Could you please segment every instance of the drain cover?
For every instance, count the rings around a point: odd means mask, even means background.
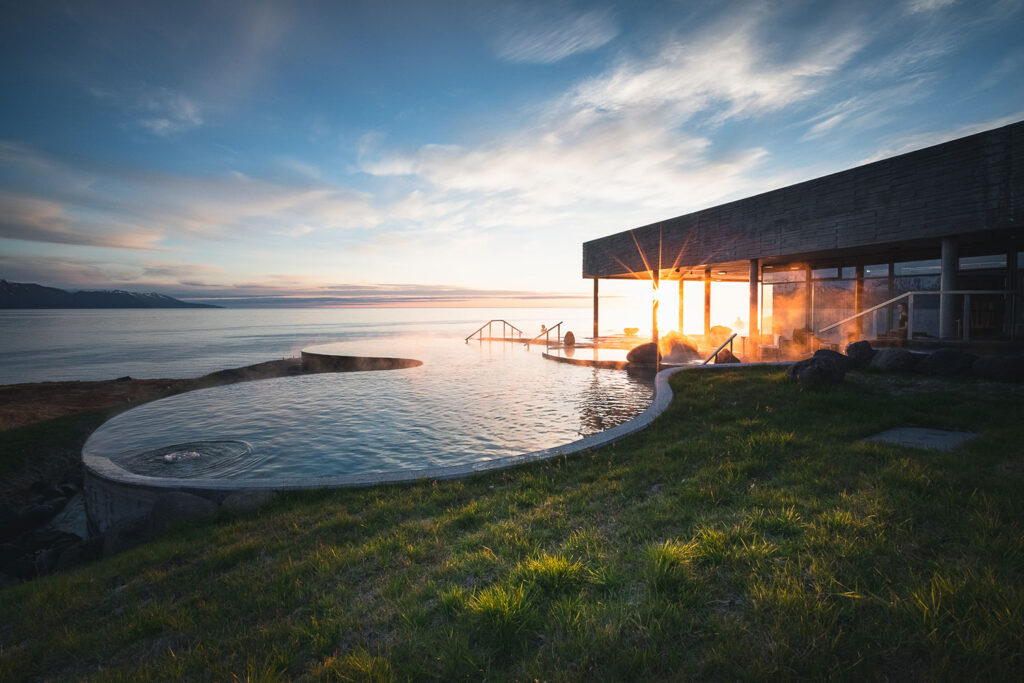
[[[887,430],[867,438],[864,440],[889,443],[923,449],[949,451],[976,437],[976,433],[911,427],[902,427]]]

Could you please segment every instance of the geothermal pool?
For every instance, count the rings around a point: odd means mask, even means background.
[[[562,445],[616,426],[643,412],[653,400],[653,378],[620,371],[567,365],[542,359],[543,345],[530,349],[512,342],[464,342],[447,337],[418,337],[321,345],[306,350],[322,354],[401,357],[423,360],[423,366],[393,370],[318,374],[234,384],[174,396],[132,409],[103,424],[89,439],[82,453],[87,458],[103,458],[132,474],[162,478],[251,480],[284,479],[291,480],[421,470],[487,461]]]

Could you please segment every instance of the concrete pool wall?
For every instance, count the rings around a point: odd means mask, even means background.
[[[723,372],[750,366],[748,364],[680,367],[664,370],[656,375],[654,397],[648,408],[632,419],[602,432],[562,445],[521,454],[456,465],[337,476],[289,478],[234,479],[220,478],[177,478],[146,476],[130,472],[105,457],[83,453],[85,501],[91,528],[101,534],[119,521],[148,515],[157,497],[173,490],[197,495],[217,503],[233,493],[245,490],[291,491],[372,486],[378,484],[453,479],[576,453],[605,446],[649,426],[669,405],[674,397],[668,379],[679,371]],[[766,363],[761,365],[786,367],[790,363]]]

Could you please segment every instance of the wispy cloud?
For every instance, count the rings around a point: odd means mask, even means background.
[[[869,157],[863,159],[860,163],[868,163],[934,145],[1015,123],[1024,119],[1024,109],[1010,115],[948,129],[928,131],[914,134],[907,134],[895,136],[888,136],[882,140],[878,151]]]
[[[168,239],[187,234],[208,239],[243,239],[248,235],[299,235],[317,232],[373,227],[382,220],[368,195],[318,182],[280,183],[236,172],[208,177],[161,174],[128,168],[90,166],[56,158],[19,144],[0,144],[0,173],[9,178],[3,198],[6,212],[0,223],[0,236],[18,240],[138,249],[162,248]]]
[[[501,30],[497,43],[498,57],[509,62],[554,63],[575,54],[594,50],[606,44],[618,35],[618,28],[610,11],[596,10],[580,13],[560,13],[557,8],[525,10],[518,6],[513,6],[502,16],[503,22],[509,26]]]
[[[706,136],[687,131],[715,122],[755,117],[809,98],[857,51],[863,41],[855,31],[783,61],[775,58],[759,38],[760,24],[752,21],[723,24],[693,42],[671,41],[651,58],[624,60],[603,74],[586,80],[539,109],[534,123],[499,139],[473,146],[427,145],[409,153],[382,148],[379,138],[367,138],[362,149],[362,169],[373,175],[418,179],[425,183],[409,201],[425,213],[436,212],[449,224],[465,227],[558,225],[562,211],[575,210],[578,217],[613,206],[623,216],[699,208],[719,199],[750,191],[774,180],[753,174],[768,152],[760,146],[721,152]]]
[[[186,131],[202,125],[203,121],[199,106],[195,101],[181,93],[158,87],[144,96],[138,106],[144,113],[138,120],[138,124],[156,135],[165,136]]]

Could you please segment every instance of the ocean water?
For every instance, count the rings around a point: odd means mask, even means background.
[[[527,332],[538,333],[541,326],[565,321],[562,331],[573,330],[579,338],[589,333],[592,318],[589,309],[478,309],[474,308],[346,309],[272,309],[62,310],[0,311],[0,384],[47,381],[111,379],[128,375],[137,378],[185,378],[264,361],[297,356],[302,348],[320,343],[362,341],[367,355],[386,355],[387,339],[426,335],[461,340],[488,319],[505,319]]]

